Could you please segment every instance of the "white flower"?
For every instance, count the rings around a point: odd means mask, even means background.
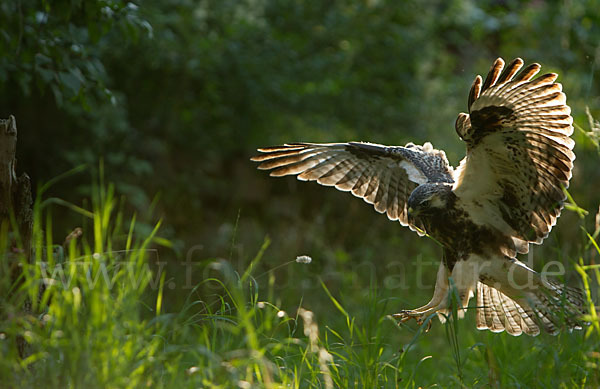
[[[309,256],[306,255],[296,256],[296,261],[297,263],[310,264],[312,260],[313,259]]]

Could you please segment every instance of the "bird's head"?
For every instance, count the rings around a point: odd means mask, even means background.
[[[407,205],[409,217],[426,216],[445,209],[449,206],[448,202],[451,194],[451,185],[440,183],[431,184],[427,183],[419,186],[414,190],[409,197]]]

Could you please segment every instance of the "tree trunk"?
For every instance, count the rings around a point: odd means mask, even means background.
[[[31,249],[33,213],[31,208],[32,202],[30,178],[25,172],[17,179],[16,170],[16,156],[17,130],[15,117],[11,115],[7,120],[0,120],[0,231],[8,231],[8,243],[7,248],[9,252],[2,256],[4,261],[10,261],[4,268],[10,269],[11,277],[11,285],[18,281],[21,272],[18,259],[24,256],[27,261],[31,261]],[[23,337],[18,337],[17,342],[21,358],[26,357],[26,345]],[[23,307],[25,315],[29,313],[29,307]]]

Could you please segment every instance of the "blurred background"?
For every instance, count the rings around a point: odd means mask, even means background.
[[[585,220],[591,232],[599,203],[598,126],[594,131],[585,110],[600,118],[600,1],[521,1],[499,0],[404,1],[366,0],[307,1],[295,0],[147,0],[138,4],[119,0],[90,1],[10,0],[0,2],[0,117],[16,116],[18,128],[18,172],[28,172],[35,187],[82,163],[92,172],[71,176],[53,187],[48,194],[82,206],[102,160],[106,181],[114,182],[129,214],[137,213],[141,221],[136,232],[144,235],[162,217],[161,235],[172,243],[159,249],[161,260],[167,261],[173,288],[165,292],[169,309],[175,310],[186,294],[183,261],[192,262],[192,284],[212,275],[208,264],[212,259],[225,258],[237,272],[244,272],[268,236],[271,243],[254,274],[259,283],[273,282],[278,293],[273,299],[284,309],[293,313],[302,303],[326,323],[331,315],[331,301],[323,301],[319,278],[354,316],[365,310],[373,291],[386,300],[381,315],[424,304],[430,297],[441,251],[433,241],[418,236],[376,213],[371,206],[345,193],[288,178],[272,179],[248,160],[258,147],[297,141],[326,142],[361,140],[393,145],[431,141],[436,148],[445,149],[453,166],[464,156],[464,145],[454,133],[456,114],[466,110],[467,93],[476,74],[485,74],[496,57],[542,63],[542,72],[558,72],[575,119],[576,165],[570,191],[577,203],[593,215]],[[582,253],[579,215],[566,210],[545,245],[532,251],[537,270],[547,261],[560,260],[567,266]],[[53,234],[58,242],[82,222],[79,214],[56,208]],[[299,254],[313,257],[310,265],[291,263]],[[198,290],[199,298],[209,298],[214,291]]]

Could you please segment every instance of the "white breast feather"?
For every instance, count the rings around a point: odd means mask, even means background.
[[[491,188],[495,187],[495,173],[489,163],[489,159],[484,155],[477,154],[486,154],[486,150],[482,148],[476,148],[461,161],[459,166],[455,171],[454,175],[455,183],[453,187],[453,191],[458,197],[471,200],[476,198],[485,193],[490,193]],[[479,162],[476,164],[468,163],[471,156]]]
[[[459,199],[458,206],[465,210],[470,216],[471,220],[478,225],[486,225],[494,227],[501,231],[508,233],[512,232],[512,228],[505,222],[497,206],[497,200],[503,193],[497,182],[498,177],[497,173],[490,163],[489,153],[501,152],[506,148],[501,144],[497,144],[496,147],[478,147],[471,151],[469,155],[462,160],[454,175],[455,183],[453,187],[453,191]],[[479,162],[477,164],[469,163],[470,156]]]

